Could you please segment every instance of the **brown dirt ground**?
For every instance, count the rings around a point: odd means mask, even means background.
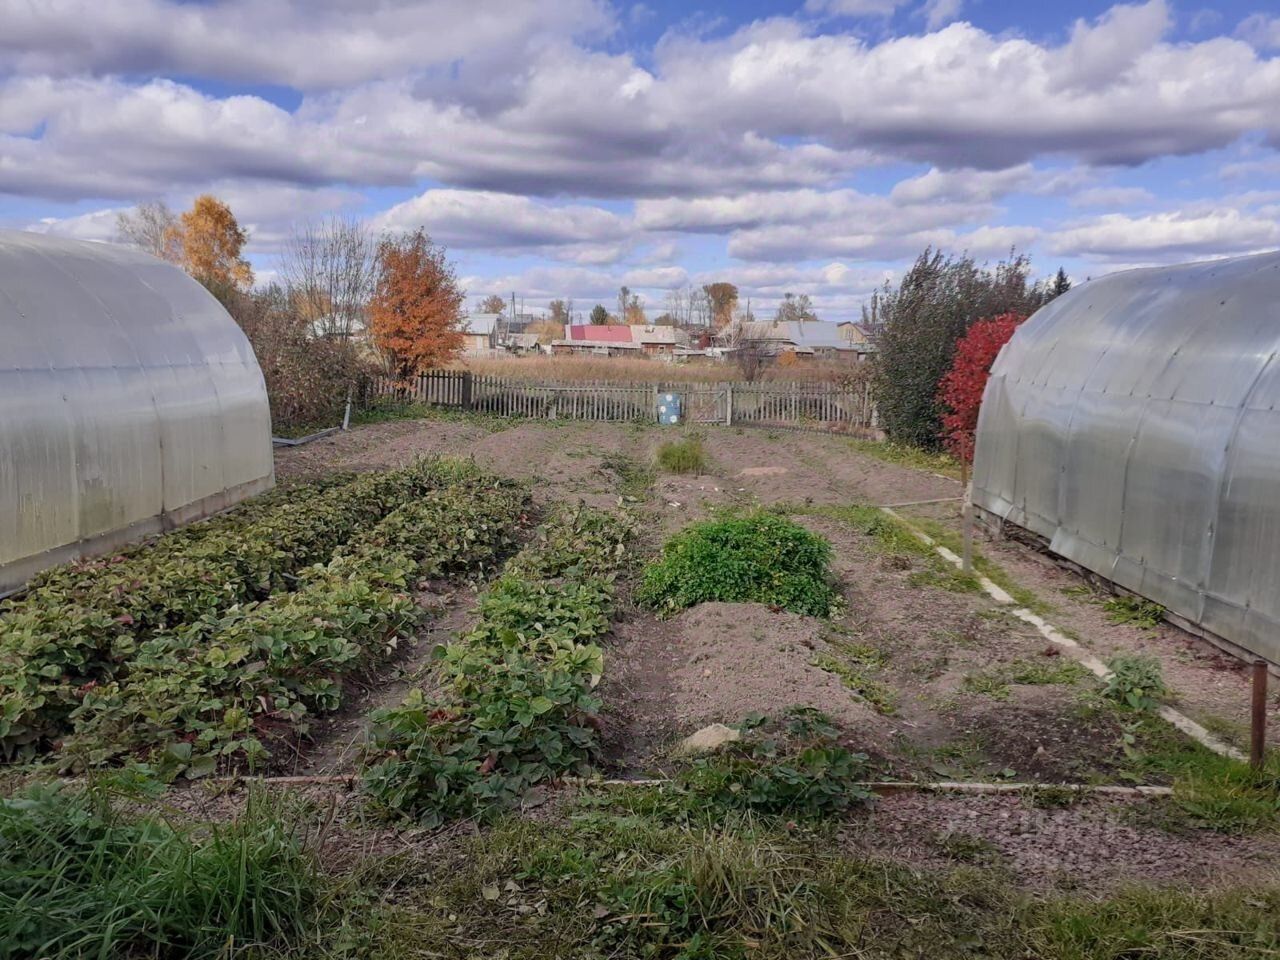
[[[1000,772],[1046,780],[1110,773],[1120,733],[1104,720],[1084,721],[1073,707],[1091,678],[1070,687],[1010,685],[1001,699],[967,690],[966,678],[1045,659],[1047,645],[1033,629],[1009,617],[982,594],[955,592],[927,559],[885,557],[872,540],[838,519],[801,515],[800,520],[833,542],[834,566],[849,607],[837,624],[853,642],[879,651],[886,662],[867,672],[896,695],[896,707],[887,717],[875,713],[834,675],[813,666],[815,655],[786,625],[775,631],[769,615],[762,645],[746,638],[763,628],[747,604],[718,615],[695,610],[667,624],[634,612],[619,625],[611,642],[609,725],[615,755],[633,762],[699,724],[804,701],[850,719],[848,726],[872,755],[886,754],[898,775],[929,776],[941,771],[979,776]],[[278,472],[285,477],[336,469],[366,469],[397,465],[425,452],[471,455],[493,469],[533,480],[539,499],[583,499],[602,506],[617,501],[618,479],[605,460],[622,455],[643,467],[670,431],[644,425],[441,419],[367,426],[302,447],[277,451]],[[957,481],[876,460],[859,452],[847,438],[796,431],[712,427],[701,430],[711,463],[705,475],[657,475],[648,502],[650,544],[721,506],[785,502],[808,510],[854,503],[895,503],[958,496]],[[1080,579],[1046,562],[1025,546],[1003,542],[982,544],[989,556],[1055,608],[1051,619],[1104,657],[1119,649],[1157,652],[1183,708],[1218,728],[1241,724],[1248,700],[1244,670],[1206,644],[1170,626],[1151,631],[1111,623],[1097,603],[1062,593]],[[919,512],[950,522],[953,506],[919,507]]]
[[[880,799],[868,816],[852,819],[841,832],[842,847],[851,852],[891,857],[924,867],[941,867],[966,861],[1003,866],[1024,886],[1070,888],[1088,891],[1138,881],[1167,886],[1210,886],[1246,875],[1260,879],[1277,877],[1276,856],[1280,850],[1276,837],[1242,837],[1205,833],[1177,835],[1141,823],[1137,808],[1149,801],[1096,797],[1063,807],[1036,808],[1028,798],[1011,795],[970,796],[906,793]]]
[[[1111,719],[1078,709],[1092,677],[1067,685],[1011,684],[994,696],[969,689],[973,679],[1008,667],[1057,660],[1040,636],[981,594],[958,589],[928,558],[886,556],[877,543],[844,521],[821,515],[821,506],[898,503],[958,496],[955,480],[878,461],[856,450],[846,438],[788,431],[710,428],[703,432],[712,464],[702,476],[658,475],[646,500],[648,545],[723,505],[784,503],[800,506],[798,520],[830,539],[846,611],[829,624],[745,604],[710,604],[665,621],[626,607],[606,644],[604,739],[615,766],[626,774],[658,770],[667,745],[702,725],[803,703],[833,715],[850,743],[874,756],[881,774],[927,779],[1000,777],[1051,782],[1110,778],[1118,764],[1120,732]],[[1274,855],[1274,838],[1179,837],[1137,822],[1128,803],[1095,800],[1056,810],[1028,810],[1019,798],[903,795],[885,799],[867,819],[854,818],[846,834],[850,849],[906,856],[924,864],[952,862],[967,846],[937,841],[946,832],[980,838],[978,845],[1027,884],[1067,881],[1079,885],[1137,879],[1203,883],[1232,870],[1252,875],[1262,869],[1250,851]],[[432,420],[366,426],[306,447],[277,451],[279,476],[392,466],[424,453],[469,454],[493,469],[535,481],[536,496],[544,501],[582,498],[603,506],[617,501],[620,480],[607,461],[622,456],[646,466],[668,431],[639,425]],[[1081,581],[1018,544],[983,542],[981,548],[1016,580],[1055,608],[1050,619],[1102,657],[1117,649],[1157,652],[1185,710],[1220,727],[1240,722],[1248,700],[1242,669],[1209,646],[1169,626],[1150,631],[1111,623],[1097,603],[1062,592]],[[891,708],[879,708],[814,663],[819,654],[847,658],[851,647],[875,652],[880,663],[850,662],[888,692]],[[352,841],[387,850],[407,841],[363,824],[344,789],[316,788],[351,824]],[[331,746],[317,754],[335,768],[349,763],[349,752]],[[954,523],[955,509],[945,505],[921,510]],[[349,739],[356,727],[348,720],[332,740]]]

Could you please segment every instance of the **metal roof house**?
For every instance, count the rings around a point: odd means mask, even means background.
[[[992,367],[979,418],[973,479],[974,506],[1045,539],[1053,552],[1163,606],[1183,622],[1229,645],[1280,663],[1280,278],[1280,252],[1232,259],[1116,273],[1077,287],[1042,308],[1020,327]]]
[[[743,343],[757,344],[768,355],[792,352],[799,356],[855,356],[860,359],[874,352],[874,348],[866,338],[859,339],[851,336],[843,324],[827,321],[812,320],[808,321],[758,321],[731,325],[718,335],[717,339],[730,348]]]
[[[129,540],[204,517],[274,484],[270,416],[263,377],[246,337],[214,297],[179,268],[132,249],[19,232],[0,232],[0,487],[0,595],[15,590],[41,568],[110,550]]]
[[[552,342],[553,352],[564,354],[571,353],[590,353],[598,355],[612,355],[616,353],[641,353],[655,355],[672,355],[677,347],[687,345],[688,337],[686,333],[673,327],[653,324],[565,324],[565,337]]]

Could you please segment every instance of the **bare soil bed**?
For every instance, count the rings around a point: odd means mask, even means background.
[[[830,541],[844,608],[831,622],[802,617],[754,604],[705,604],[664,621],[626,605],[606,644],[604,735],[611,772],[624,777],[662,775],[675,741],[712,722],[737,723],[750,714],[778,715],[793,706],[816,707],[831,717],[848,745],[870,756],[872,776],[895,779],[1123,783],[1168,783],[1161,770],[1134,764],[1124,720],[1099,700],[1097,680],[1075,668],[1039,635],[926,553],[887,547],[849,507],[944,501],[903,510],[954,530],[959,483],[946,476],[880,461],[846,438],[801,432],[714,428],[702,432],[711,463],[700,476],[655,473],[653,452],[672,432],[649,426],[440,418],[365,427],[276,454],[280,477],[395,466],[423,453],[466,454],[492,469],[533,481],[536,501],[578,501],[606,506],[626,497],[648,515],[646,549],[656,551],[663,537],[721,508],[765,504],[785,510]],[[946,861],[962,843],[938,841],[963,826],[979,848],[1027,883],[1167,878],[1176,881],[1257,870],[1242,841],[1181,837],[1158,826],[1134,826],[1133,808],[1148,801],[1087,800],[1058,811],[1036,811],[1028,831],[1019,798],[919,796],[891,797],[848,836],[854,848]],[[1170,627],[1147,630],[1111,622],[1099,603],[1072,590],[1081,582],[1021,545],[981,542],[981,549],[1042,603],[1052,621],[1102,658],[1121,650],[1159,654],[1178,702],[1217,730],[1238,726],[1248,702],[1243,669],[1202,642]],[[359,729],[341,721],[321,735],[308,770],[340,770],[351,750],[323,740],[350,742]],[[403,680],[385,686],[383,697],[403,693]],[[1270,838],[1254,849],[1272,851]]]

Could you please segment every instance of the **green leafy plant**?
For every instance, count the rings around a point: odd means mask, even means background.
[[[667,472],[680,474],[705,472],[709,462],[702,437],[697,434],[691,434],[678,440],[669,440],[659,446],[656,456],[658,466]]]
[[[212,757],[264,755],[263,737],[305,732],[305,717],[336,708],[341,698],[341,678],[393,650],[418,617],[409,592],[419,578],[481,576],[510,552],[527,510],[527,491],[483,474],[472,464],[458,461],[422,461],[402,471],[369,476],[306,497],[307,510],[293,510],[294,500],[252,514],[243,525],[221,524],[214,533],[178,535],[173,545],[164,537],[153,547],[164,563],[132,592],[107,575],[116,592],[92,609],[81,602],[101,588],[87,585],[83,594],[53,591],[54,575],[4,619],[0,646],[0,741],[14,753],[32,753],[63,737],[64,763],[94,766],[128,753],[162,750],[170,768],[192,775],[213,770]],[[145,549],[119,565],[145,577],[150,554]],[[253,591],[229,571],[255,567]],[[224,591],[210,564],[227,566],[221,575],[237,589]],[[168,599],[154,593],[157,584],[178,584]]]
[[[603,671],[603,653],[594,640],[607,631],[613,600],[612,578],[626,564],[626,543],[634,531],[633,520],[579,508],[565,513],[544,526],[480,600],[478,624],[442,651],[443,696],[430,702],[418,690],[397,707],[374,712],[369,761],[363,775],[364,790],[379,808],[433,825],[459,817],[493,814],[511,805],[536,783],[571,772],[584,772],[597,746],[596,719],[600,706],[595,690]]]
[[[646,568],[634,596],[637,602],[666,615],[706,601],[758,602],[809,615],[828,616],[838,598],[829,580],[830,547],[826,540],[780,515],[760,511],[692,524],[664,544],[661,558]]]
[[[1104,695],[1130,709],[1140,711],[1154,711],[1168,691],[1162,677],[1161,665],[1158,659],[1151,656],[1120,654],[1108,659],[1107,664],[1110,673],[1106,680]]]
[[[695,760],[678,778],[694,805],[700,809],[747,810],[763,814],[796,817],[823,817],[867,802],[872,794],[858,782],[866,777],[866,755],[850,751],[838,742],[837,733],[826,716],[810,708],[794,709],[780,721],[764,720],[748,730],[745,736],[712,757]]]

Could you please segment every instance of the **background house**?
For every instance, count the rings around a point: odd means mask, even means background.
[[[494,347],[494,338],[501,315],[496,313],[477,313],[468,315],[461,320],[460,327],[464,337],[462,353],[468,356],[487,356]]]
[[[641,354],[655,356],[673,356],[677,347],[688,346],[688,334],[674,327],[649,324],[565,324],[565,337],[552,341],[552,352],[559,355],[583,353],[601,356]]]
[[[763,321],[732,324],[716,335],[716,346],[726,353],[746,348],[757,349],[763,356],[776,357],[786,353],[794,354],[798,358],[846,359],[856,361],[864,359],[876,349],[859,325],[814,320],[810,321]]]

